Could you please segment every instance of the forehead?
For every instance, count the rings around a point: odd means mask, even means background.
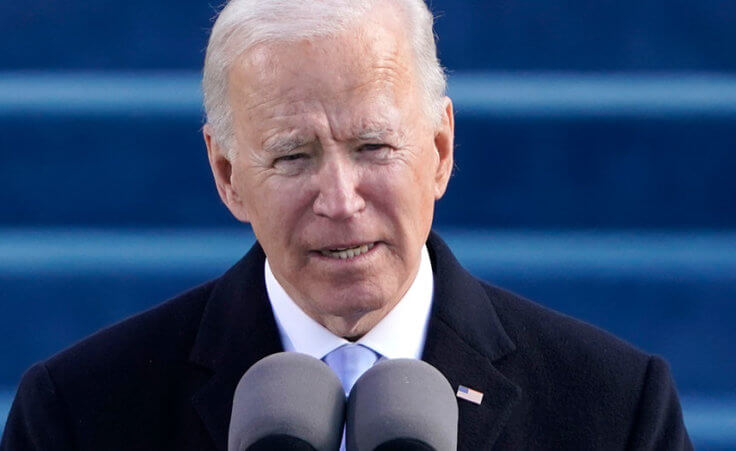
[[[415,96],[413,65],[410,49],[398,20],[385,16],[380,20],[369,17],[338,35],[291,42],[277,42],[256,46],[237,58],[229,73],[229,98],[235,120],[250,122],[268,119],[284,119],[320,110],[330,116],[341,117],[354,116],[351,120],[350,128],[377,129],[391,127],[392,109],[405,109]]]

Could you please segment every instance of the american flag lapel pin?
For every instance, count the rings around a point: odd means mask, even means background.
[[[480,405],[482,401],[484,394],[481,392],[472,389],[462,385],[459,385],[458,389],[456,394],[457,398],[472,402],[478,405]]]

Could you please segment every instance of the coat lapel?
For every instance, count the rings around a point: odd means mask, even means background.
[[[194,406],[215,443],[216,448],[223,451],[227,449],[227,438],[232,406],[232,398],[238,382],[246,370],[263,357],[283,350],[278,331],[266,292],[263,272],[265,256],[260,246],[256,243],[246,256],[225,274],[217,283],[205,308],[197,337],[190,356],[190,361],[213,371],[213,375],[192,398]]]
[[[503,328],[487,294],[479,282],[460,266],[447,246],[436,234],[432,233],[428,242],[434,272],[435,290],[433,305],[422,359],[433,365],[445,375],[455,391],[460,384],[485,394],[480,406],[458,398],[459,413],[458,450],[488,450],[493,446],[521,395],[521,389],[505,377],[493,366],[492,362],[514,351],[515,347]]]

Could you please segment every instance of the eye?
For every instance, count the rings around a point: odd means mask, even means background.
[[[274,164],[276,164],[280,162],[289,162],[298,160],[306,157],[306,155],[302,153],[294,153],[296,154],[291,154],[282,156],[277,158],[274,160]]]
[[[385,149],[389,147],[388,144],[382,143],[369,143],[367,144],[363,144],[360,148],[360,150],[367,151],[374,151],[381,150]]]

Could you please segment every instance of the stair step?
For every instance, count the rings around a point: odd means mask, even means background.
[[[736,364],[731,347],[736,340],[736,260],[736,232],[617,232],[547,231],[509,232],[494,230],[465,231],[452,229],[441,232],[465,267],[478,276],[555,309],[597,325],[648,351],[665,356],[672,366],[679,389],[693,392],[736,391]],[[255,237],[246,229],[52,230],[0,229],[0,278],[7,315],[0,318],[0,329],[5,333],[0,348],[7,361],[0,368],[0,384],[13,384],[30,364],[103,327],[221,274],[247,251]],[[33,321],[39,331],[29,339],[25,326]]]
[[[697,70],[736,71],[736,59],[729,43],[736,42],[736,5],[719,0],[679,1],[674,5],[671,0],[576,1],[561,4],[544,0],[482,2],[477,0],[432,0],[431,5],[437,16],[440,55],[445,65],[455,70],[482,69],[609,71],[614,70]],[[211,2],[178,2],[174,0],[145,1],[134,0],[124,5],[107,0],[92,2],[74,0],[61,3],[48,0],[29,0],[24,2],[3,2],[0,6],[0,28],[14,38],[0,42],[3,67],[76,69],[200,68],[214,10]]]
[[[450,93],[455,96],[457,109],[456,170],[445,198],[438,205],[436,223],[449,226],[545,228],[736,228],[736,178],[732,177],[736,164],[736,77],[673,74],[656,76],[624,75],[593,76],[550,74],[524,75],[459,73],[451,80]],[[0,144],[5,151],[0,173],[0,190],[6,194],[0,217],[1,225],[198,226],[232,225],[236,223],[219,201],[211,177],[201,137],[201,110],[197,74],[188,72],[144,74],[5,74],[0,76]]]

